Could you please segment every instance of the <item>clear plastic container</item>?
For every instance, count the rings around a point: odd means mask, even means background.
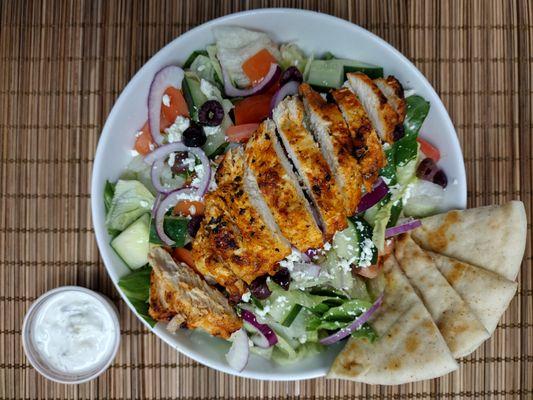
[[[66,384],[77,384],[91,380],[97,377],[107,369],[115,357],[119,347],[120,341],[120,328],[117,309],[111,301],[105,296],[83,287],[73,286],[63,286],[47,292],[38,298],[31,306],[24,319],[22,330],[22,340],[25,353],[31,364],[40,374],[53,381]],[[81,372],[74,372],[70,373],[61,371],[55,368],[42,356],[34,342],[34,337],[33,333],[36,326],[36,319],[42,307],[49,301],[59,294],[71,291],[80,291],[91,296],[101,305],[102,312],[107,312],[114,326],[113,330],[114,334],[113,343],[110,349],[101,358],[98,363],[89,369]]]

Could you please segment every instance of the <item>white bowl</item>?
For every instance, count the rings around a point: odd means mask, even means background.
[[[277,42],[295,42],[309,54],[313,52],[318,55],[330,50],[336,56],[364,61],[384,67],[385,74],[395,75],[407,88],[412,88],[431,103],[430,113],[422,128],[422,136],[427,138],[441,150],[442,158],[439,164],[446,172],[450,183],[446,192],[443,208],[464,208],[466,204],[466,183],[463,159],[456,133],[448,115],[437,94],[419,70],[399,52],[383,40],[364,29],[347,21],[323,14],[293,9],[262,9],[233,14],[213,20],[191,30],[172,41],[151,58],[137,73],[123,91],[109,115],[101,136],[96,153],[92,178],[92,213],[97,241],[104,263],[113,282],[134,313],[134,309],[117,285],[119,278],[130,271],[112,250],[104,223],[105,215],[103,200],[103,190],[106,179],[117,180],[131,158],[130,151],[134,144],[134,135],[147,119],[147,99],[149,87],[155,72],[164,66],[171,64],[182,65],[190,53],[213,42],[212,27],[220,25],[235,25],[266,32]],[[229,345],[223,341],[198,332],[191,334],[184,331],[174,334],[168,333],[161,325],[152,331],[170,345],[186,355],[203,364],[221,371],[246,377],[269,380],[299,380],[324,376],[340,347],[334,347],[321,354],[290,365],[281,366],[253,355],[245,370],[237,374],[228,366],[224,357]]]

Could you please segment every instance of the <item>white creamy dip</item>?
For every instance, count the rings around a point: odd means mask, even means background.
[[[62,372],[75,373],[80,373],[88,371],[97,366],[113,351],[116,335],[113,320],[108,309],[97,298],[80,291],[72,290],[56,294],[44,303],[38,310],[34,320],[32,336],[35,347],[41,357],[49,366]]]

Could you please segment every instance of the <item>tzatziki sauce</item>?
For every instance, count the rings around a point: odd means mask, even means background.
[[[40,307],[34,320],[32,336],[35,348],[43,360],[51,367],[59,371],[69,373],[83,373],[97,367],[113,350],[116,338],[115,325],[109,311],[99,299],[81,291],[72,290],[58,293],[51,297]]]

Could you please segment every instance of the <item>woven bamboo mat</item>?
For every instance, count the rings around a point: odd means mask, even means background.
[[[533,284],[531,238],[519,278],[520,288],[492,338],[473,354],[460,361],[461,370],[438,380],[395,387],[376,387],[322,379],[293,383],[271,383],[240,379],[211,370],[175,352],[144,329],[118,297],[99,258],[90,217],[90,175],[100,130],[118,94],[144,62],[171,39],[199,24],[221,15],[252,8],[285,6],[314,9],[348,19],[378,34],[412,59],[439,92],[458,131],[466,162],[470,207],[516,199],[524,200],[529,217],[533,212],[532,179],[533,164],[532,115],[533,4],[525,0],[507,1],[316,1],[37,1],[1,0],[0,7],[0,399],[111,399],[134,398],[161,399],[270,398],[332,399],[491,398],[533,398]],[[38,295],[54,287],[72,284],[81,285],[104,292],[116,302],[121,314],[122,344],[113,366],[97,380],[78,386],[64,386],[46,381],[29,366],[21,347],[21,324],[25,312]],[[531,236],[531,219],[527,228]]]

